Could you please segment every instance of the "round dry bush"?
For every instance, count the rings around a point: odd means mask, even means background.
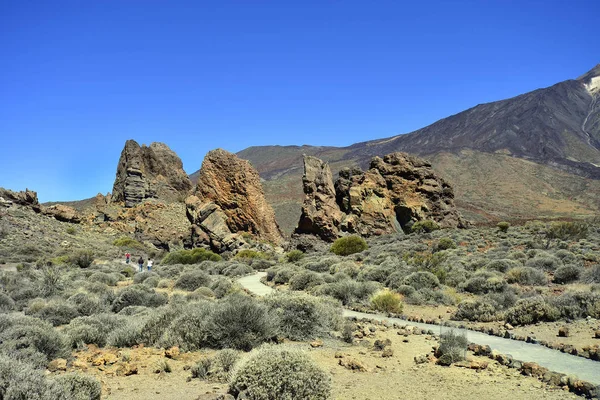
[[[562,284],[570,283],[578,280],[581,276],[583,272],[583,267],[577,265],[569,264],[570,265],[565,265],[557,268],[554,274],[553,280],[555,283]]]
[[[100,300],[98,296],[84,292],[80,292],[75,294],[68,299],[68,303],[72,304],[76,308],[80,315],[84,316],[88,316],[108,311],[108,304]]]
[[[265,346],[253,351],[236,365],[232,372],[229,389],[230,393],[235,396],[241,393],[245,394],[246,398],[254,400],[295,400],[300,399],[325,400],[331,398],[331,380],[326,371],[319,366],[303,352],[285,347]]]
[[[584,282],[589,284],[600,283],[600,264],[591,267],[585,271],[582,277],[582,279]]]
[[[53,359],[61,357],[67,357],[69,353],[68,341],[66,336],[52,327],[52,325],[37,318],[25,316],[21,314],[13,313],[15,314],[0,314],[0,353],[5,354],[12,354],[15,359],[31,362],[39,366],[45,366],[46,362]]]
[[[460,286],[462,290],[475,294],[483,294],[493,292],[500,292],[506,289],[507,285],[503,278],[490,271],[481,270],[477,272],[470,278],[462,284]]]
[[[89,375],[83,375],[75,373],[68,373],[66,374],[57,376],[53,379],[59,387],[61,387],[65,394],[65,399],[80,400],[101,400],[101,384],[97,379]]]
[[[195,301],[208,299],[212,298],[216,298],[214,293],[210,288],[204,287],[200,287],[193,292],[188,294],[186,297],[188,301]]]
[[[110,274],[102,272],[94,272],[94,273],[90,275],[87,279],[88,281],[93,282],[98,282],[103,283],[109,286],[115,286],[119,280],[117,274]]]
[[[320,274],[312,271],[305,271],[297,274],[292,277],[289,282],[290,284],[290,289],[296,291],[306,290],[324,283],[324,281]]]
[[[440,283],[438,278],[433,274],[429,272],[425,271],[419,271],[411,274],[407,276],[404,280],[404,284],[411,286],[417,290],[425,288],[430,289],[434,289],[440,287]]]
[[[316,297],[303,293],[295,293],[278,293],[268,297],[264,300],[269,307],[278,317],[280,324],[280,331],[283,336],[293,340],[301,340],[310,339],[324,335],[337,328],[341,322],[342,314],[342,310],[338,303],[331,300]]]
[[[275,337],[277,333],[279,322],[276,315],[270,311],[266,305],[250,297],[238,294],[233,294],[219,301],[210,317],[211,332],[209,341],[212,348],[230,348],[247,351]]]
[[[49,322],[54,326],[58,326],[68,324],[73,319],[81,315],[75,306],[63,300],[51,300],[50,302],[46,303],[44,307],[32,315]]]
[[[46,400],[65,399],[82,400],[86,397],[68,397],[63,387],[52,380],[47,380],[42,369],[35,369],[30,365],[16,360],[3,353],[0,357],[0,398],[6,400]]]
[[[451,318],[455,320],[465,320],[479,322],[489,322],[498,320],[497,307],[492,303],[480,300],[476,300],[474,301],[464,301],[459,304],[456,312]]]
[[[507,310],[505,317],[506,322],[516,326],[517,325],[526,325],[541,322],[550,322],[555,321],[560,318],[560,311],[555,307],[550,304],[541,296],[534,297],[528,298],[518,300],[514,306]]]
[[[120,315],[107,313],[105,314],[100,314],[89,317],[80,317],[73,320],[64,328],[64,332],[69,338],[71,347],[75,348],[83,344],[94,344],[100,347],[104,347],[107,343],[109,335],[115,330],[126,325],[126,317]]]
[[[205,286],[210,286],[211,280],[210,276],[205,272],[200,270],[196,270],[183,273],[176,282],[174,287],[178,289],[189,291],[193,291],[200,287]]]
[[[154,290],[142,285],[132,285],[120,291],[112,304],[112,312],[118,312],[124,308],[130,306],[135,306],[158,307],[167,303],[168,299],[167,296],[156,292]]]
[[[515,260],[505,259],[496,259],[498,260],[493,260],[489,262],[486,266],[487,269],[496,271],[504,273],[512,268],[519,267],[523,264]]]
[[[216,298],[220,299],[238,290],[236,286],[228,279],[224,277],[217,277],[212,283],[210,287],[214,294]]]
[[[519,267],[509,270],[506,275],[506,278],[509,283],[518,283],[522,285],[543,286],[547,284],[548,280],[544,272],[540,270],[530,267]]]
[[[159,276],[156,272],[150,271],[143,271],[145,272],[138,273],[134,276],[133,281],[135,284],[139,284],[150,278]]]
[[[5,313],[12,311],[15,307],[15,303],[14,300],[7,295],[3,293],[0,293],[0,312]]]
[[[553,272],[560,266],[564,264],[562,262],[559,258],[552,256],[542,256],[540,257],[536,257],[527,261],[525,265],[528,267],[534,268],[540,270]]]

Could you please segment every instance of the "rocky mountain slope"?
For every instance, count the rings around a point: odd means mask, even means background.
[[[429,160],[438,174],[446,179],[455,188],[457,205],[468,219],[483,222],[509,218],[549,217],[597,213],[599,205],[596,197],[600,192],[600,65],[575,80],[569,80],[508,99],[479,105],[411,133],[378,140],[359,143],[346,147],[278,146],[251,147],[238,153],[239,157],[250,160],[265,181],[263,185],[268,199],[274,207],[278,220],[284,231],[289,232],[297,221],[303,196],[301,179],[303,154],[314,156],[329,162],[334,176],[341,168],[356,166],[366,168],[371,157],[401,151],[422,156]]]

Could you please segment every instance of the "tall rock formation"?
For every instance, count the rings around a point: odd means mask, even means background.
[[[195,244],[202,243],[209,243],[212,248],[218,251],[231,250],[240,246],[243,240],[239,234],[244,232],[249,233],[258,238],[276,245],[280,245],[283,239],[271,207],[266,201],[258,173],[248,161],[240,159],[233,154],[221,149],[210,151],[206,156],[201,167],[196,188],[194,194],[186,199],[186,206],[188,218],[192,224],[192,233]]]
[[[305,195],[305,199],[302,207],[302,211],[296,232],[301,233],[308,233],[319,236],[326,240],[335,240],[338,236],[338,227],[342,220],[343,214],[338,206],[336,202],[336,194],[331,171],[328,164],[315,157],[304,155],[304,166],[303,187]]]
[[[340,236],[340,232],[355,233],[365,236],[378,235],[401,232],[418,220],[432,219],[443,227],[465,227],[466,223],[455,209],[453,191],[449,184],[435,174],[430,164],[422,159],[404,153],[397,152],[382,157],[374,157],[368,170],[364,172],[357,168],[341,170],[335,185],[331,184],[331,174],[328,165],[313,157],[304,156],[305,171],[303,179],[305,198],[300,219],[296,233],[316,234],[323,239],[331,241]]]
[[[171,201],[176,200],[179,195],[189,192],[193,186],[184,170],[181,159],[166,145],[162,143],[153,143],[149,146],[144,145],[140,146],[135,140],[128,140],[121,154],[114,183],[112,197],[112,202],[124,202],[125,207],[132,207],[149,198],[160,198]]]

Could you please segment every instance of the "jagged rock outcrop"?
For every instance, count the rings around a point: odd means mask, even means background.
[[[162,143],[153,143],[149,146],[139,144],[133,140],[128,140],[122,152],[117,169],[116,177],[113,188],[112,197],[112,202],[124,202],[125,207],[132,207],[150,198],[159,198],[172,201],[177,199],[180,195],[184,195],[191,190],[192,186],[190,181],[184,170],[181,159],[166,145]]]
[[[54,217],[58,221],[73,223],[80,223],[82,219],[78,212],[72,207],[66,205],[60,204],[56,204],[51,206],[46,207],[42,207],[42,214]]]
[[[305,197],[302,213],[296,232],[314,234],[325,240],[335,240],[342,232],[353,233],[368,236],[402,232],[407,229],[416,221],[428,219],[434,220],[442,227],[465,227],[466,223],[455,208],[453,191],[449,184],[435,174],[430,164],[424,160],[404,153],[397,152],[382,157],[374,157],[368,170],[364,172],[357,168],[341,170],[332,191],[331,174],[328,165],[313,157],[304,156],[305,173],[303,178]]]
[[[0,188],[0,206],[9,207],[13,205],[17,205],[27,207],[38,213],[52,217],[62,222],[77,223],[81,223],[81,217],[77,211],[72,207],[60,204],[56,204],[49,206],[45,206],[39,203],[37,192],[27,189],[24,191],[15,192],[4,188]]]
[[[249,233],[258,238],[276,245],[281,244],[283,238],[278,226],[272,209],[265,199],[259,175],[248,161],[240,159],[233,154],[221,149],[210,151],[206,156],[199,173],[198,181],[194,194],[186,199],[186,207],[188,219],[192,224],[192,235],[195,246],[201,243],[208,244],[217,251],[232,250],[244,244],[240,234],[244,232]]]
[[[331,171],[328,164],[315,157],[309,156],[304,156],[304,166],[303,187],[305,195],[305,199],[302,207],[302,211],[296,232],[301,233],[308,233],[321,237],[326,240],[333,240],[338,237],[338,227],[342,221],[343,215],[336,201],[336,194]]]
[[[31,207],[38,212],[40,211],[41,207],[38,200],[37,196],[37,192],[27,189],[24,191],[15,192],[4,188],[0,188],[0,204],[7,206],[14,204]]]

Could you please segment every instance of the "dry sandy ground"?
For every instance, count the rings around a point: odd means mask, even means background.
[[[358,345],[349,345],[334,339],[326,340],[323,347],[313,349],[306,343],[291,343],[305,349],[310,356],[331,373],[333,384],[333,399],[379,400],[396,399],[497,399],[577,399],[580,398],[559,388],[551,388],[534,378],[522,376],[515,370],[508,369],[488,359],[476,358],[490,363],[488,368],[480,371],[453,366],[443,367],[430,363],[416,365],[413,357],[428,353],[436,342],[431,337],[414,335],[408,337],[408,343],[402,342],[406,337],[397,335],[397,330],[377,327],[378,331]],[[87,373],[97,376],[102,381],[105,399],[131,400],[154,399],[193,400],[206,393],[225,393],[227,384],[193,379],[188,381],[191,372],[183,367],[193,365],[197,360],[215,352],[181,354],[178,358],[168,361],[173,370],[171,373],[154,373],[154,367],[157,361],[164,360],[164,351],[157,349],[125,349],[131,359],[130,363],[138,365],[138,374],[129,376],[118,376],[114,373],[122,362],[103,367],[104,371],[88,362],[82,362]],[[375,340],[388,338],[392,341],[393,357],[383,359],[381,351],[374,350],[372,345]],[[356,359],[366,366],[367,372],[351,371],[339,365],[340,358],[336,358],[336,353],[344,360]],[[93,351],[76,354],[80,362],[92,355]],[[112,351],[119,357],[123,355],[116,350]]]

